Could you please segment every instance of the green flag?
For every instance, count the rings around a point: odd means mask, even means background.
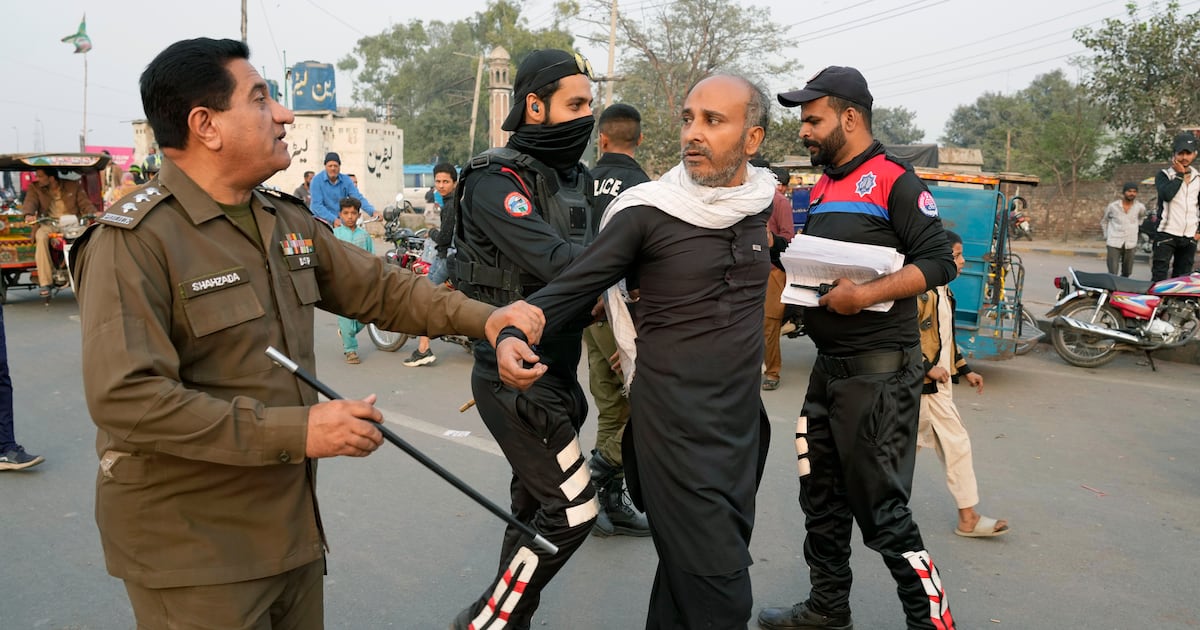
[[[90,39],[86,32],[86,14],[84,14],[77,32],[62,38],[61,42],[73,44],[75,47],[75,53],[86,53],[92,49],[92,44]]]

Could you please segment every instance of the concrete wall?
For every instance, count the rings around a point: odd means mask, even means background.
[[[338,153],[342,161],[342,173],[356,174],[360,191],[378,209],[393,203],[396,195],[403,189],[403,130],[389,124],[370,122],[362,118],[339,118],[329,114],[296,113],[295,123],[287,128],[287,140],[292,157],[291,167],[272,176],[264,183],[291,194],[303,181],[303,173],[309,170],[319,173],[323,171],[325,153],[332,151]],[[134,163],[142,164],[150,146],[156,143],[152,130],[145,120],[133,122],[134,150]]]
[[[1030,201],[1030,207],[1028,213],[1036,238],[1058,240],[1103,240],[1099,222],[1105,207],[1120,196],[1120,188],[1125,181],[1139,182],[1139,198],[1152,212],[1156,196],[1153,184],[1153,176],[1159,170],[1166,167],[1166,163],[1124,165],[1117,168],[1110,180],[1101,182],[1089,181],[1060,187],[1051,181],[1045,180],[1037,187],[1023,187],[1016,193]],[[1013,195],[1014,190],[1005,190],[1006,195]]]

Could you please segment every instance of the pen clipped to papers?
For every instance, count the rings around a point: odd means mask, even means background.
[[[797,288],[810,290],[816,292],[818,296],[823,296],[830,292],[834,287],[835,285],[828,283],[822,283],[818,286],[807,285],[796,283],[790,283],[789,286]]]

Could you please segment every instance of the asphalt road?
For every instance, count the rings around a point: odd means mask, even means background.
[[[954,536],[955,509],[934,454],[920,454],[911,506],[947,588],[950,605],[961,628],[1200,628],[1200,552],[1200,472],[1195,461],[1200,439],[1197,403],[1198,366],[1160,361],[1156,374],[1129,354],[1096,371],[1067,366],[1045,343],[1028,356],[975,366],[987,381],[983,395],[959,388],[959,404],[974,439],[974,456],[985,515],[1009,519],[1013,531],[1000,539],[967,539]],[[80,386],[78,308],[68,292],[45,308],[35,296],[14,291],[4,309],[16,396],[17,438],[48,461],[29,471],[0,473],[0,629],[117,629],[134,627],[121,582],[106,575],[93,518],[94,436]],[[387,445],[368,459],[323,461],[318,493],[331,545],[326,592],[326,626],[331,629],[440,628],[484,587],[495,567],[502,524],[396,449]],[[436,365],[412,369],[400,365],[415,341],[393,354],[376,351],[362,335],[362,365],[342,364],[334,317],[320,313],[317,323],[319,374],[345,397],[376,393],[391,428],[503,505],[506,499],[508,468],[474,410],[459,414],[458,406],[469,398],[470,357],[457,346],[435,341]],[[802,600],[807,590],[792,436],[814,350],[804,338],[784,341],[783,385],[764,395],[773,430],[770,460],[760,492],[751,571],[757,608]],[[656,559],[649,539],[590,539],[548,590],[534,628],[641,629]],[[858,628],[903,628],[900,608],[888,573],[876,554],[862,546],[856,533],[852,603]],[[1026,302],[1040,316],[1054,297],[1049,281],[1069,264],[1099,270],[1104,261],[1029,254]],[[595,422],[589,419],[582,442],[591,447]]]

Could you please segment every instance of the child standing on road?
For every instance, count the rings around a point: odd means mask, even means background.
[[[952,396],[952,384],[961,376],[981,394],[983,387],[983,377],[972,371],[959,352],[954,337],[954,297],[948,286],[939,286],[918,297],[918,318],[922,351],[926,372],[921,400],[917,446],[934,448],[945,469],[947,485],[958,506],[958,524],[954,533],[966,537],[992,537],[1008,533],[1007,520],[998,520],[980,515],[975,508],[979,501],[977,484],[973,466],[970,440]],[[957,269],[961,273],[965,263],[961,236],[946,229],[946,236],[951,246]]]
[[[362,206],[360,201],[353,197],[346,197],[339,202],[340,210],[339,217],[342,225],[334,228],[334,234],[338,239],[352,244],[365,250],[370,253],[374,253],[373,241],[370,235],[363,229],[358,227],[357,223]],[[356,335],[365,327],[361,322],[345,317],[337,316],[339,334],[342,340],[345,362],[349,364],[360,364],[360,359],[357,353],[358,346]]]

